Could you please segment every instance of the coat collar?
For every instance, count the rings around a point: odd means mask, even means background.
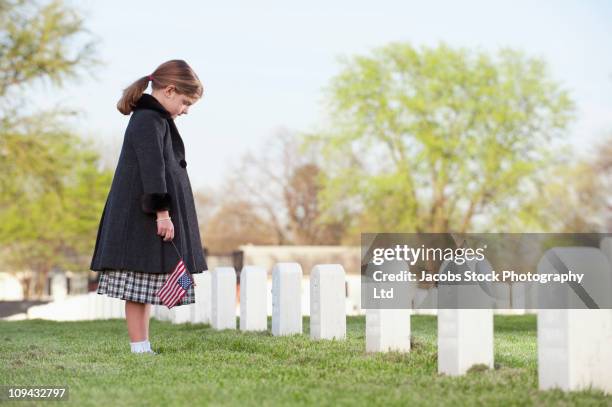
[[[170,114],[152,94],[143,93],[134,106],[134,110],[143,109],[150,109],[159,112],[169,123],[172,141],[173,149],[181,167],[185,168],[187,164],[185,160],[185,150],[183,141],[179,133],[175,123]]]
[[[167,119],[171,119],[171,115],[154,96],[150,95],[152,94],[143,93],[141,97],[135,102],[134,110],[143,109],[147,109],[154,110],[158,112]]]

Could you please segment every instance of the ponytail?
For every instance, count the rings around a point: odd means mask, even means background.
[[[148,86],[149,80],[149,76],[144,76],[139,79],[123,90],[123,94],[121,98],[117,104],[117,108],[123,115],[128,115],[132,112],[135,105],[138,100],[142,95]]]
[[[177,93],[182,94],[199,99],[203,93],[203,87],[198,77],[189,65],[183,60],[171,60],[162,64],[150,75],[144,76],[133,83],[123,90],[123,95],[117,104],[117,108],[123,115],[128,115],[132,112],[135,105],[148,86],[149,80],[151,80],[153,89],[162,89],[170,85],[175,86]]]

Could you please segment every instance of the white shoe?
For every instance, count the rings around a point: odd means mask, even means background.
[[[152,350],[147,350],[149,351],[145,351],[133,352],[131,353],[138,354],[156,354],[158,353]]]

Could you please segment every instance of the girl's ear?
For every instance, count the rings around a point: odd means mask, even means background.
[[[164,88],[164,93],[167,97],[171,98],[176,91],[176,89],[174,85],[169,85]]]

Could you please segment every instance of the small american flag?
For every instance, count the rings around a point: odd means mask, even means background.
[[[192,279],[182,259],[177,264],[173,272],[168,277],[161,288],[155,294],[160,298],[161,302],[169,308],[171,308],[177,304],[185,295],[188,288],[193,284],[195,287],[195,283]]]

